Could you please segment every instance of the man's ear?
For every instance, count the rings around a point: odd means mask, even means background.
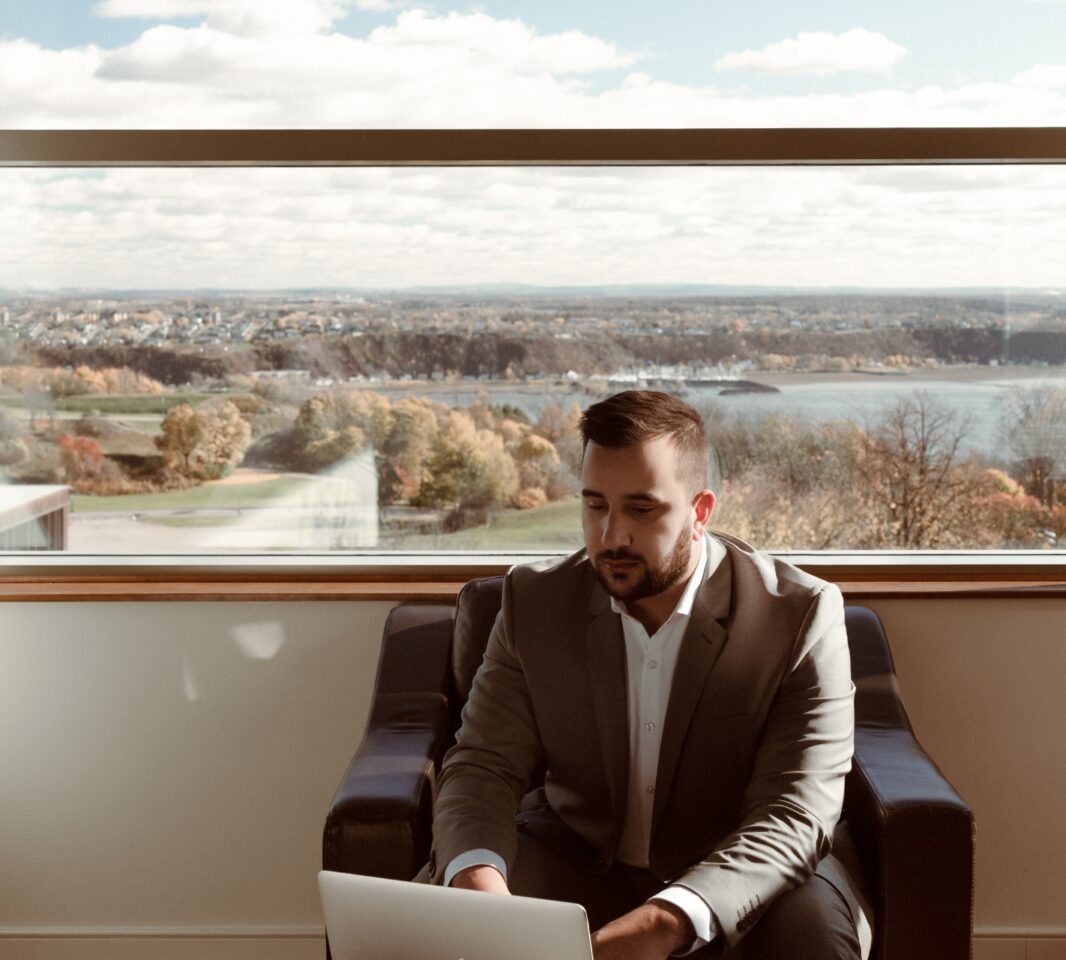
[[[711,490],[706,489],[699,492],[693,499],[693,508],[695,512],[695,518],[693,528],[694,539],[701,539],[709,524],[714,508],[716,500],[715,495]]]

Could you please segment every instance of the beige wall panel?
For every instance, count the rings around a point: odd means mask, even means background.
[[[1027,945],[1026,940],[976,939],[973,944],[972,960],[1027,960],[1026,953]]]
[[[330,799],[363,731],[386,604],[294,603],[0,604],[0,769],[3,825],[0,835],[0,932],[64,929],[71,933],[107,927],[138,934],[164,928],[248,933],[321,931],[315,875],[320,865],[321,829]]]
[[[325,957],[325,941],[323,937],[266,939],[216,938],[143,938],[99,939],[76,938],[64,939],[20,939],[0,940],[0,955],[5,960],[192,960],[321,960]]]
[[[269,959],[288,946],[299,959],[318,950],[321,923],[314,881],[325,809],[363,728],[387,603],[262,603],[0,603],[0,880],[0,956],[31,960],[127,956],[131,943],[145,946],[138,958],[244,957],[257,942]],[[905,700],[921,740],[976,811],[978,824],[977,926],[989,935],[976,943],[976,960],[1020,960],[1013,938],[1035,937],[1026,956],[1057,960],[1066,941],[1056,938],[1066,925],[1066,826],[1060,808],[1066,785],[1066,601],[877,601],[892,642]],[[118,940],[72,940],[84,933],[117,934]]]
[[[1066,600],[1051,599],[1026,601],[884,601],[873,604],[881,615],[890,638],[904,700],[919,739],[976,813],[977,839],[976,928],[992,927],[1004,935],[1054,927],[1066,934],[1066,821],[1062,813],[1066,793]]]

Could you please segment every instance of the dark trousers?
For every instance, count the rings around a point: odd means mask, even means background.
[[[642,904],[665,886],[649,871],[616,862],[608,866],[591,854],[584,844],[557,821],[544,830],[520,814],[517,857],[507,881],[511,892],[517,895],[575,902],[585,907],[592,931]],[[835,960],[859,960],[861,947],[847,902],[834,886],[817,874],[802,885],[778,897],[737,945],[730,951],[721,938],[690,956],[694,960]]]

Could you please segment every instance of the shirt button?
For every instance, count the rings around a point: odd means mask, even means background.
[[[655,730],[655,722],[649,722],[645,725],[645,729],[650,732]]]
[[[656,669],[658,665],[658,661],[654,659],[650,661],[649,666],[650,669]]]
[[[655,789],[654,785],[648,785],[646,788],[646,792],[649,794],[653,794],[655,790]]]

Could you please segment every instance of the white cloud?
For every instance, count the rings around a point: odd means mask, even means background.
[[[719,71],[739,69],[774,74],[804,74],[824,76],[848,71],[887,72],[906,55],[906,48],[891,41],[883,34],[860,28],[854,28],[844,33],[834,34],[827,32],[801,32],[798,36],[773,43],[759,50],[749,50],[728,53],[716,61],[715,69]]]
[[[435,16],[421,10],[412,10],[399,15],[394,26],[376,28],[370,35],[369,42],[402,52],[417,49],[458,53],[468,62],[493,63],[518,73],[588,73],[630,66],[641,57],[637,54],[620,51],[615,45],[575,30],[541,36],[519,20],[499,20],[482,13],[462,14],[453,12],[443,16]]]
[[[117,18],[169,19],[176,17],[201,15],[210,11],[210,0],[101,0],[94,6],[94,13],[100,17]]]
[[[213,29],[244,36],[258,37],[299,33],[320,33],[332,26],[353,5],[370,9],[380,9],[381,0],[101,0],[94,10],[102,17],[167,20],[179,17],[205,16],[207,26]],[[376,5],[368,8],[365,3]]]
[[[382,287],[501,282],[576,284],[651,282],[917,286],[1053,285],[1060,281],[1066,243],[1060,224],[1066,212],[1066,174],[1060,168],[871,168],[369,169],[228,169],[9,170],[0,181],[0,211],[20,228],[0,235],[0,286],[60,287],[199,287],[264,288],[322,286]]]
[[[641,56],[579,31],[539,34],[518,20],[499,20],[480,13],[436,16],[417,9],[399,14],[392,23],[357,37],[329,31],[259,32],[232,20],[240,5],[214,6],[206,20],[193,25],[155,24],[126,46],[59,54],[23,41],[0,43],[0,125],[31,127],[257,127],[460,126],[569,125],[596,111],[595,101],[582,95],[582,77],[631,65]]]
[[[0,41],[0,128],[430,127],[726,127],[781,126],[1066,125],[1066,64],[1037,66],[1007,81],[905,90],[887,84],[865,92],[765,96],[658,79],[649,65],[616,78],[614,71],[628,71],[643,58],[598,37],[576,31],[540,33],[518,20],[497,19],[484,13],[438,15],[411,9],[363,35],[349,35],[322,26],[338,7],[323,0],[289,0],[284,4],[258,3],[256,16],[288,12],[310,28],[261,33],[239,18],[248,6],[235,0],[214,0],[199,23],[153,23],[128,45],[110,49],[93,46],[55,52],[24,40]],[[110,10],[168,10],[161,3],[201,9],[205,0],[108,0]]]
[[[1020,73],[1014,77],[1014,82],[1022,85],[1049,88],[1055,88],[1066,87],[1066,64],[1049,65],[1045,64],[1038,64]]]

